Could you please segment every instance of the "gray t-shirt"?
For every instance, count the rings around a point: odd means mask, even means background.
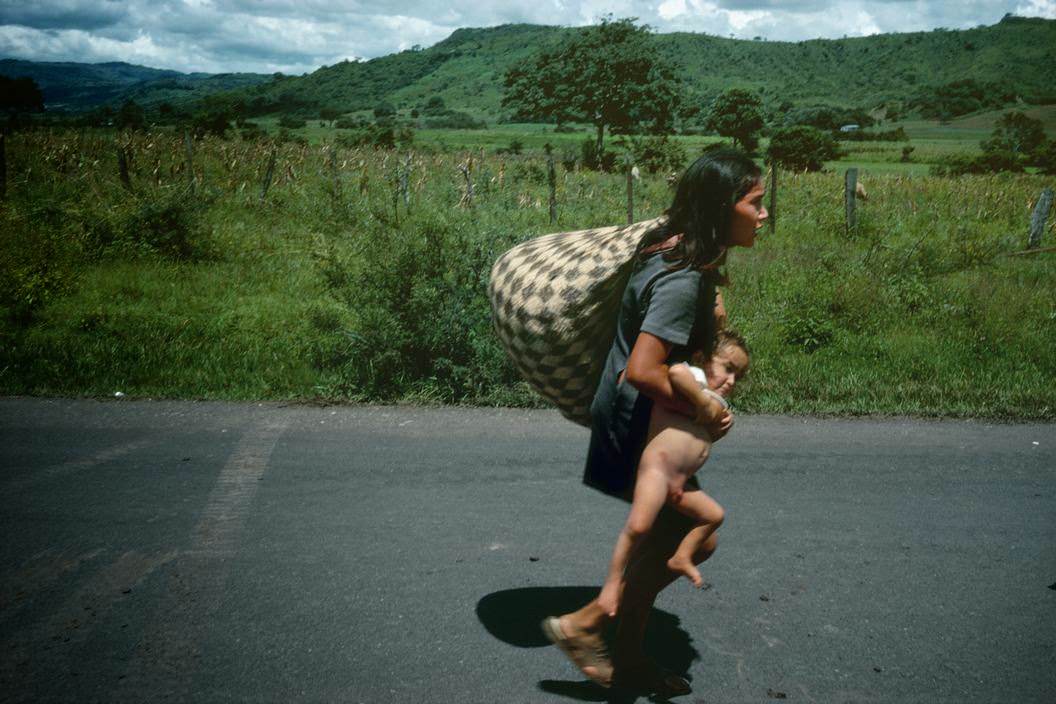
[[[636,264],[622,298],[616,335],[606,361],[591,408],[595,433],[601,433],[610,453],[624,455],[640,450],[638,434],[632,426],[632,413],[639,396],[638,392],[629,382],[617,383],[640,332],[648,332],[674,345],[668,360],[669,364],[687,360],[691,351],[702,348],[713,330],[714,285],[698,271],[690,268],[671,270],[660,252]],[[649,416],[644,413],[646,425]]]

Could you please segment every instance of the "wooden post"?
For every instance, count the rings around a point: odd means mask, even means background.
[[[6,184],[7,180],[6,167],[6,147],[5,143],[6,139],[6,135],[0,133],[0,201],[5,200],[6,198]]]
[[[126,153],[124,146],[118,144],[117,150],[117,154],[119,177],[123,187],[129,192],[133,191],[130,179]]]
[[[549,223],[552,225],[556,223],[556,177],[554,160],[551,146],[548,142],[545,146],[545,150],[547,157],[547,167],[549,194]]]
[[[856,200],[857,168],[850,168],[846,170],[845,179],[845,200],[846,222],[846,228],[848,233],[856,227]]]
[[[627,209],[627,223],[630,224],[634,222],[634,189],[633,162],[629,159],[627,163],[626,175]]]
[[[192,196],[195,191],[195,176],[193,162],[193,143],[189,132],[185,131],[184,138],[187,169],[188,185]]]
[[[264,202],[272,180],[276,161],[276,150],[272,149],[262,184],[259,200],[260,204]]]
[[[337,166],[337,157],[335,148],[331,145],[328,150],[328,161],[327,165],[330,172],[331,184],[331,196],[333,205],[336,209],[340,202],[340,184]]]
[[[770,173],[769,195],[768,216],[770,233],[773,234],[776,232],[776,210],[778,179],[777,172],[778,168],[776,163],[771,164]]]
[[[410,155],[407,155],[403,162],[400,177],[400,188],[406,212],[409,212],[409,174],[412,160]]]
[[[464,163],[459,165],[459,168],[463,174],[466,182],[466,191],[462,200],[462,204],[468,207],[472,207],[473,203],[474,189],[470,174],[470,169],[471,159],[470,162]]]
[[[1054,194],[1052,188],[1046,188],[1042,192],[1036,205],[1032,215],[1028,245],[1028,249],[1035,249],[1040,247],[1042,237],[1046,223],[1053,201]]]

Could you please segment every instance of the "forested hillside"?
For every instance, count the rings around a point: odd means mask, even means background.
[[[929,100],[951,82],[971,80],[967,92],[1000,93],[1007,99],[1038,103],[1056,102],[1056,90],[1050,78],[1056,74],[1056,21],[1009,17],[996,25],[961,31],[949,30],[791,43],[731,39],[702,34],[655,34],[656,48],[677,66],[689,96],[705,102],[725,88],[739,86],[754,89],[775,109],[783,103],[853,105],[873,108],[883,104],[902,111]],[[558,43],[576,29],[521,25],[509,25],[487,29],[459,29],[447,39],[427,49],[410,50],[361,63],[347,62],[324,68],[304,77],[288,77],[238,92],[237,98],[256,104],[258,112],[332,107],[344,111],[371,109],[384,101],[398,108],[412,108],[437,95],[449,106],[469,110],[492,119],[502,119],[502,79],[506,70],[544,47]]]

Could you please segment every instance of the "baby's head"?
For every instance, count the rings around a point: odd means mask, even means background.
[[[725,329],[718,332],[713,352],[710,358],[706,358],[703,352],[697,351],[692,355],[691,362],[705,371],[709,388],[727,398],[732,394],[735,384],[747,373],[749,365],[748,349],[744,338],[738,333],[732,330]]]

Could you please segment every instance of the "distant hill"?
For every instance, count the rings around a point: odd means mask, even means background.
[[[745,87],[760,92],[770,109],[817,104],[871,108],[892,104],[904,107],[939,86],[968,79],[1028,103],[1056,103],[1056,21],[1008,16],[996,25],[957,31],[949,30],[797,42],[731,39],[703,34],[677,33],[654,35],[657,51],[677,65],[685,86],[687,102],[704,106],[717,93],[728,87]],[[284,113],[316,114],[323,106],[346,112],[371,109],[383,102],[405,109],[423,105],[429,98],[440,96],[447,106],[493,120],[501,119],[508,113],[501,106],[503,76],[508,68],[531,57],[537,50],[559,43],[578,29],[520,24],[481,29],[460,29],[433,47],[405,51],[363,62],[344,62],[301,76],[179,74],[120,64],[17,64],[38,67],[38,72],[8,68],[9,62],[0,62],[0,73],[37,76],[48,103],[98,104],[131,97],[147,105],[165,100],[184,107],[212,94],[211,100],[246,105],[251,114]],[[59,76],[67,65],[87,72],[65,82]]]
[[[70,62],[36,62],[4,58],[0,62],[0,75],[11,77],[30,76],[41,87],[47,109],[77,112],[108,104],[116,105],[131,97],[143,105],[149,106],[164,102],[181,103],[211,95],[270,81],[271,75],[251,74],[232,74],[182,73],[175,71],[150,68],[121,62],[90,64]]]
[[[872,107],[891,102],[906,102],[933,87],[964,79],[998,86],[1026,102],[1056,103],[1056,20],[1008,17],[995,25],[960,31],[949,30],[797,42],[738,40],[702,34],[680,33],[654,35],[658,51],[679,67],[689,100],[704,103],[725,88],[737,86],[757,90],[773,108],[783,103],[848,105]],[[440,96],[448,107],[461,108],[494,119],[506,113],[501,107],[502,77],[509,67],[525,60],[541,48],[557,44],[577,29],[528,25],[507,25],[488,29],[461,29],[431,48],[406,51],[360,63],[344,62],[301,77],[290,77],[237,92],[241,99],[282,109],[333,107],[346,111],[370,109],[383,100],[403,109],[420,105],[433,96]]]

